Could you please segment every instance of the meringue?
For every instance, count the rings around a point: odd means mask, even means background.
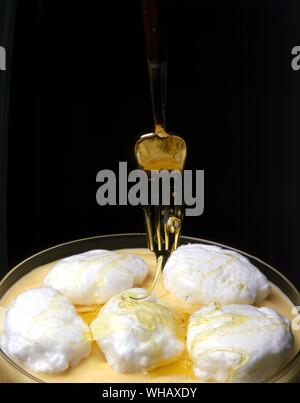
[[[48,373],[52,374],[64,371],[69,367],[75,367],[81,360],[89,355],[91,351],[91,343],[89,340],[89,328],[85,323],[77,314],[74,308],[63,294],[49,287],[31,289],[19,295],[10,305],[6,310],[3,325],[2,334],[0,338],[0,345],[4,352],[11,358],[16,360],[36,372]]]
[[[98,316],[91,324],[91,329],[93,336],[106,358],[109,364],[114,370],[124,373],[131,373],[146,372],[159,366],[167,364],[179,358],[184,348],[184,344],[180,334],[180,329],[173,313],[161,303],[159,299],[153,296],[149,296],[142,300],[133,300],[129,295],[141,295],[145,294],[145,289],[133,288],[114,297],[103,307]]]
[[[194,374],[203,381],[231,382],[255,382],[260,381],[277,372],[288,358],[288,353],[291,349],[293,344],[293,338],[290,328],[290,322],[274,310],[266,307],[258,308],[247,305],[230,305],[220,309],[216,304],[212,304],[195,312],[190,319],[187,332],[187,347],[189,355],[194,365]]]
[[[128,289],[136,285],[141,285],[148,274],[148,267],[144,260],[132,254],[115,252],[104,250],[92,250],[59,260],[47,274],[44,281],[44,285],[53,287],[61,292],[74,304],[81,305],[102,304],[106,302],[113,296],[124,290]]]
[[[266,277],[245,257],[236,252],[215,246],[199,244],[189,244],[180,247],[173,252],[166,264],[164,271],[164,287],[171,293],[189,302],[197,304],[208,304],[214,302],[224,305],[236,303],[243,304],[251,304],[260,303],[270,294],[270,285]]]

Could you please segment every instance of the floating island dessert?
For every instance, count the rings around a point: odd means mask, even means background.
[[[153,278],[155,269],[155,256],[146,249],[120,250],[116,251],[94,250],[71,256],[35,269],[18,280],[6,293],[0,301],[3,313],[0,319],[0,345],[5,354],[36,377],[47,382],[259,382],[274,374],[290,360],[300,348],[300,332],[292,332],[289,320],[293,303],[275,286],[245,257],[236,252],[218,247],[201,244],[190,244],[179,247],[170,257],[165,267],[163,279],[151,295],[144,299],[132,299],[131,296],[143,295]]]

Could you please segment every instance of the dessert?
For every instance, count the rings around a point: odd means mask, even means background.
[[[91,324],[91,331],[93,336],[106,358],[111,367],[118,372],[125,373],[144,373],[157,367],[168,364],[179,358],[183,351],[184,347],[183,338],[184,334],[181,329],[175,315],[171,310],[164,306],[158,298],[151,296],[141,300],[134,300],[130,296],[143,295],[146,291],[143,289],[135,288],[122,293],[114,297],[106,304],[97,317]]]
[[[194,375],[192,361],[185,350],[176,361],[153,369],[147,372],[129,373],[121,373],[114,370],[109,364],[96,342],[93,340],[91,354],[77,365],[61,373],[49,374],[32,371],[25,365],[18,364],[28,372],[40,380],[47,382],[120,382],[124,383],[137,382],[200,382],[205,380]],[[20,294],[30,289],[43,286],[45,276],[57,262],[52,262],[40,267],[36,264],[34,269],[13,284],[0,299],[0,305],[3,309],[7,309],[11,302]],[[160,282],[152,293],[168,308],[178,316],[179,324],[185,332],[190,316],[203,306],[184,301],[167,291]],[[272,308],[291,321],[293,317],[293,304],[277,286],[270,282],[271,291],[269,295],[263,302],[256,304],[257,308],[262,306]],[[149,273],[142,286],[147,289],[152,282],[155,270],[155,256],[146,249],[121,250],[121,253],[131,253],[143,259],[149,268]],[[4,356],[0,354],[0,377],[4,381],[16,382],[26,380],[17,369],[12,369]],[[89,326],[96,319],[102,306],[91,305],[87,306],[75,305],[76,311]],[[294,337],[294,344],[288,356],[293,359],[300,349],[300,332],[292,329]],[[95,241],[91,239],[86,242],[87,249],[94,247]],[[42,253],[45,257],[44,261],[49,260],[47,251]],[[122,237],[122,243],[129,237]],[[284,378],[285,383],[292,378]],[[0,316],[0,334],[1,332],[1,314]],[[52,257],[57,252],[55,248]],[[101,243],[101,236],[97,242]],[[293,361],[297,364],[297,358]]]
[[[0,346],[10,357],[23,364],[34,371],[39,372],[52,374],[62,372],[69,368],[77,365],[81,360],[89,355],[91,350],[91,344],[88,338],[89,332],[89,327],[77,314],[74,307],[70,304],[66,297],[58,291],[48,287],[42,288],[34,288],[22,293],[8,306],[4,317],[0,342]]]
[[[53,287],[61,292],[74,304],[84,305],[97,304],[102,304],[106,302],[113,296],[124,290],[128,289],[134,286],[138,286],[142,284],[148,274],[148,268],[144,261],[138,257],[127,253],[120,253],[104,250],[92,250],[72,256],[59,260],[47,274],[44,281],[45,285]]]
[[[249,305],[230,305],[220,308],[216,304],[212,304],[197,311],[190,317],[187,333],[187,348],[194,365],[194,374],[203,381],[233,382],[258,382],[278,371],[287,360],[293,345],[293,337],[290,330],[290,322],[273,309],[266,307],[257,308]]]
[[[269,295],[270,289],[270,285],[266,277],[245,257],[234,251],[224,249],[214,245],[194,244],[189,244],[180,247],[173,252],[166,264],[164,271],[164,286],[171,293],[189,302],[200,304],[207,304],[215,302],[221,305],[236,304],[250,304],[260,303]]]

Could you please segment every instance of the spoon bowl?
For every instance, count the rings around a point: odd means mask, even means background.
[[[160,131],[143,135],[140,138],[136,143],[135,148],[135,155],[140,168],[146,171],[167,169],[165,170],[183,170],[186,157],[187,149],[184,139],[177,135],[166,133],[162,128]]]

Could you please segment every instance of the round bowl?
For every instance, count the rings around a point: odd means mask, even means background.
[[[81,239],[61,244],[42,251],[30,257],[23,261],[15,267],[4,277],[0,283],[0,300],[13,284],[25,275],[37,267],[68,256],[84,252],[93,249],[104,249],[111,250],[127,248],[147,248],[146,235],[142,233],[131,233],[129,234],[118,234],[99,236]],[[181,244],[194,243],[201,243],[219,246],[236,251],[245,256],[264,273],[271,282],[281,289],[281,290],[290,300],[296,308],[300,306],[300,295],[296,288],[278,271],[271,266],[257,258],[229,246],[202,239],[185,236],[181,236]],[[43,383],[43,381],[37,377],[32,375],[12,360],[0,349],[0,382],[8,382],[25,383],[34,382]],[[267,383],[291,383],[300,381],[300,352],[298,352],[290,362],[278,372],[262,382]]]

